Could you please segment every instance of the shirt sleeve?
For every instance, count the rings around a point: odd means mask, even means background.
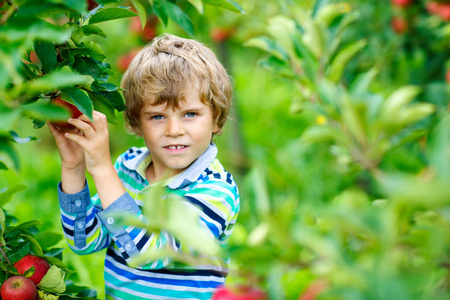
[[[62,191],[61,186],[61,182],[58,185],[58,196],[60,204],[62,227],[69,247],[76,253],[82,255],[93,253],[101,250],[108,246],[111,240],[107,230],[96,214],[101,210],[101,206],[94,205],[90,198],[88,184],[86,183],[83,190],[75,194],[67,194]]]

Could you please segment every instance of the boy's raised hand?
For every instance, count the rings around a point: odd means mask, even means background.
[[[76,132],[65,132],[64,137],[80,146],[83,150],[87,170],[93,177],[96,173],[101,172],[102,168],[108,167],[112,164],[111,162],[109,144],[109,134],[107,120],[105,115],[97,111],[93,111],[93,121],[91,121],[85,114],[76,119],[69,119],[68,123],[76,127],[80,131]]]
[[[62,167],[69,170],[74,170],[79,169],[85,171],[85,165],[84,152],[82,148],[76,143],[71,140],[67,139],[65,136],[66,131],[58,129],[52,122],[48,121],[47,124],[50,131],[54,137],[59,154],[61,159]],[[80,130],[75,129],[76,134],[80,134]]]

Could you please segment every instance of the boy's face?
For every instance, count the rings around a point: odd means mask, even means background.
[[[198,91],[195,89],[187,95],[186,99],[180,103],[180,107],[172,109],[164,104],[158,105],[145,104],[141,110],[140,119],[140,129],[146,145],[152,155],[153,162],[150,166],[147,177],[151,180],[159,179],[166,172],[170,175],[178,174],[183,171],[193,163],[199,156],[205,152],[211,142],[212,134],[219,130],[213,119],[213,112],[211,107],[201,102]]]

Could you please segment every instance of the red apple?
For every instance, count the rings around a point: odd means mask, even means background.
[[[119,56],[116,63],[117,65],[117,67],[121,72],[125,72],[131,62],[141,49],[139,48],[135,48],[137,49],[132,49],[129,53]]]
[[[442,20],[447,22],[450,21],[450,3],[442,3],[441,2],[439,11],[438,13],[442,19]]]
[[[95,8],[99,5],[96,1],[92,0],[87,0],[87,5],[88,5],[87,7],[88,11],[89,11]]]
[[[37,290],[36,286],[34,282],[28,278],[21,276],[14,276],[7,279],[1,286],[0,293],[2,300],[35,300],[37,295]]]
[[[268,298],[265,292],[247,285],[245,286],[240,286],[235,288],[231,288],[224,286],[219,287],[214,293],[211,300],[267,300]]]
[[[409,25],[406,19],[402,17],[396,16],[397,17],[393,17],[391,21],[391,27],[393,28],[394,32],[398,34],[402,34],[406,32],[408,29]]]
[[[445,78],[446,82],[450,84],[450,69],[448,69],[445,74]]]
[[[12,265],[17,269],[18,273],[23,274],[32,267],[34,266],[35,269],[33,275],[29,278],[36,284],[38,284],[50,268],[50,267],[49,263],[45,260],[39,257],[32,255],[27,255]]]
[[[51,101],[51,104],[57,106],[61,107],[65,109],[69,112],[71,118],[77,118],[81,116],[82,114],[78,109],[76,106],[61,99],[61,97],[58,97]],[[58,127],[58,128],[66,130],[70,130],[75,128],[74,126],[63,121],[56,121],[52,123]]]
[[[396,6],[403,7],[409,6],[412,2],[412,0],[391,0],[391,3]]]
[[[210,33],[212,40],[218,43],[223,42],[231,38],[234,32],[234,28],[226,28],[216,27],[218,28],[213,28]]]
[[[138,35],[146,42],[148,42],[152,40],[157,34],[157,29],[158,19],[157,17],[153,15],[147,21],[143,29],[142,26],[141,21],[139,17],[132,17],[130,21],[129,28],[132,33]]]
[[[432,1],[428,1],[427,3],[426,1],[426,8],[429,13],[433,14],[437,14],[439,12],[439,8],[440,4],[436,2]]]

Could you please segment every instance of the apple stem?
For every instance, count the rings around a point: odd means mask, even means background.
[[[3,256],[7,262],[11,265],[12,265],[12,264],[6,254],[3,250],[2,248],[4,245],[4,244],[0,242],[0,250]]]

